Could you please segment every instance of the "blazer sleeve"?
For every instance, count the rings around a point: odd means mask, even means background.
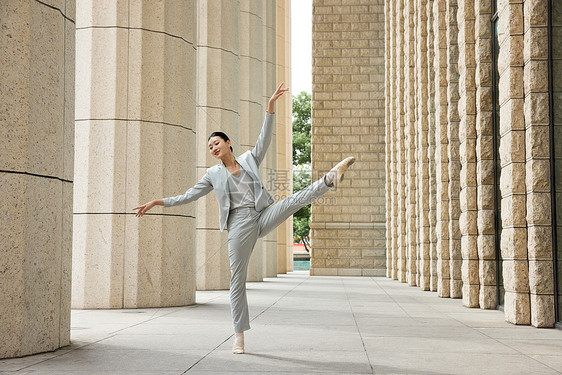
[[[262,129],[255,146],[251,152],[256,161],[258,166],[259,166],[265,157],[266,153],[271,141],[273,131],[274,123],[274,114],[266,113],[266,114]]]
[[[194,186],[186,191],[185,194],[172,197],[163,198],[164,207],[176,206],[186,204],[196,200],[204,196],[214,189],[210,178],[207,172],[201,180],[197,182]]]

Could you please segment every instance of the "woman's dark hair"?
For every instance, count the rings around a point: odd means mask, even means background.
[[[211,134],[208,139],[209,142],[210,138],[217,136],[218,137],[222,138],[225,142],[230,140],[228,136],[225,133],[217,131],[212,133]],[[233,149],[232,146],[230,146],[230,149],[233,153]]]

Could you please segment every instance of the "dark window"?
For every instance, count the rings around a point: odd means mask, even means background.
[[[497,298],[498,308],[503,308],[505,292],[503,282],[502,261],[500,244],[502,227],[501,224],[501,193],[499,187],[500,175],[501,171],[499,153],[499,141],[500,137],[499,130],[499,115],[500,111],[499,94],[499,80],[498,63],[499,47],[497,27],[498,25],[497,0],[494,0],[492,4],[492,63],[493,67],[492,74],[492,82],[493,86],[492,95],[493,104],[492,109],[493,136],[494,158],[494,180],[495,200],[494,204],[495,220],[495,233],[496,269],[497,291]]]
[[[552,216],[553,220],[554,233],[553,240],[555,248],[554,254],[556,319],[557,323],[562,321],[562,208],[562,172],[559,167],[562,166],[562,147],[560,147],[562,140],[562,49],[560,38],[562,31],[562,1],[551,1],[549,3],[549,81],[551,140],[551,177],[554,182],[554,193],[552,197],[552,206],[555,211]]]

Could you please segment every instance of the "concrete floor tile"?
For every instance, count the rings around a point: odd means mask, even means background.
[[[562,356],[559,351],[556,355],[531,355],[532,358],[559,372],[562,373]]]
[[[140,371],[151,372],[155,374],[161,372],[184,371],[199,360],[207,352],[201,351],[191,351],[187,352],[168,350],[164,347],[157,350],[134,349],[124,348],[119,349],[107,348],[98,348],[95,350],[86,350],[78,349],[61,356],[56,357],[50,360],[39,363],[26,369],[34,373],[39,372],[57,371],[61,373],[68,372],[72,373],[77,372],[85,372],[90,371],[90,373],[103,372],[109,373],[120,372],[136,373]]]
[[[520,354],[519,352],[501,343],[491,339],[484,338],[464,337],[460,335],[456,337],[392,337],[388,336],[370,337],[364,337],[365,347],[368,353],[376,353],[394,351],[399,351],[405,353],[442,353],[495,353],[499,355],[511,354],[512,355]]]
[[[553,328],[551,329],[540,329],[529,326],[518,326],[510,324],[510,326],[503,328],[476,328],[485,335],[498,339],[517,339],[521,340],[534,339],[547,339],[562,340],[562,330]]]
[[[555,370],[533,359],[523,355],[506,355],[483,353],[459,353],[455,355],[439,353],[425,353],[419,355],[408,353],[406,355],[392,356],[383,353],[379,356],[373,355],[370,360],[374,363],[374,374],[425,374],[430,375],[445,374],[449,375],[500,374],[520,375],[538,374],[542,375],[559,374]]]
[[[508,346],[512,348],[528,355],[559,355],[562,359],[562,339],[526,339],[522,340],[504,339],[497,340]]]
[[[358,277],[310,277],[303,271],[267,279],[262,283],[248,283],[248,291],[252,329],[246,333],[246,355],[231,354],[232,330],[228,291],[197,291],[197,304],[184,307],[130,310],[76,310],[72,312],[71,345],[58,351],[21,358],[0,361],[0,374],[31,374],[36,375],[69,374],[181,374],[190,368],[189,374],[265,373],[270,374],[334,374],[373,373],[394,374],[548,374],[562,372],[562,331],[507,324],[501,311],[464,308],[460,300],[438,298],[435,294],[384,278]]]
[[[294,326],[272,325],[255,325],[252,329],[245,334],[246,347],[250,350],[256,348],[260,350],[272,352],[281,351],[287,352],[300,351],[363,351],[364,349],[360,334],[354,326],[334,326],[329,329],[322,326]]]
[[[228,349],[215,351],[196,365],[193,370],[199,371],[204,370],[216,372],[227,371],[232,373],[259,372],[266,373],[273,372],[306,373],[329,372],[350,374],[373,373],[364,351],[351,352],[331,351],[271,351],[257,350],[249,351],[243,355],[233,355]]]

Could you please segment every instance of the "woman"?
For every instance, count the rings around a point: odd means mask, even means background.
[[[230,140],[227,135],[221,132],[213,132],[208,139],[209,152],[221,162],[210,168],[199,182],[182,195],[155,200],[135,208],[137,217],[141,217],[156,204],[167,207],[189,203],[205,195],[214,189],[219,203],[219,219],[221,232],[227,226],[230,265],[231,271],[230,300],[235,332],[233,353],[238,354],[244,353],[244,331],[250,329],[245,285],[249,260],[254,246],[258,238],[265,236],[301,208],[307,205],[324,194],[332,187],[342,181],[345,170],[356,160],[352,157],[348,157],[337,165],[322,178],[303,190],[276,203],[261,182],[258,168],[264,158],[271,140],[274,123],[273,119],[275,101],[289,89],[282,89],[283,82],[270,99],[264,123],[255,148],[235,158],[233,153]]]

